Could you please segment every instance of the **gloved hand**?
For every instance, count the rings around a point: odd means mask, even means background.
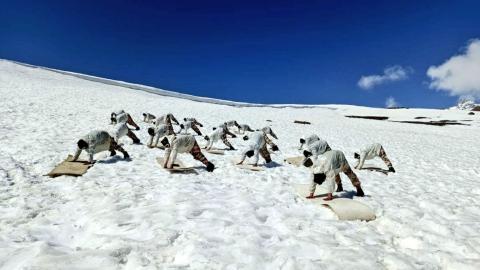
[[[208,162],[207,167],[208,168],[206,168],[208,172],[213,172],[213,171],[215,168],[214,164],[210,162]]]

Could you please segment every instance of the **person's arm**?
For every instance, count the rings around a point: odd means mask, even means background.
[[[366,159],[366,154],[363,150],[360,154],[360,157],[359,162],[355,168],[360,170],[360,168],[361,170],[363,166]]]
[[[327,193],[328,193],[332,194],[335,190],[335,179],[337,174],[332,170],[331,170],[326,173],[326,179],[324,182],[323,186],[327,189]]]
[[[243,150],[242,155],[240,160],[237,164],[237,165],[241,165],[244,161],[246,157],[246,152],[247,154],[248,149],[244,151]]]
[[[175,162],[177,156],[178,150],[177,152],[177,147],[176,145],[171,147],[174,149],[171,150],[170,159],[168,163],[168,168],[173,168],[173,166]]]
[[[171,151],[171,148],[167,148],[165,151],[164,158],[164,165],[163,163],[164,168],[167,168],[168,163],[171,153],[172,149]]]
[[[255,148],[254,151],[254,165],[257,166],[259,158],[259,149]]]
[[[92,164],[93,163],[93,159],[94,155],[93,151],[90,151],[89,154],[89,163]]]
[[[73,158],[73,161],[77,161],[82,151],[83,150],[77,147],[77,149]]]
[[[312,173],[310,188],[309,190],[310,192],[309,196],[305,197],[309,199],[314,198],[314,194],[316,189],[316,185],[317,185],[314,181],[314,174]]]

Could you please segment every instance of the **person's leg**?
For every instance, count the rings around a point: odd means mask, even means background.
[[[128,130],[127,135],[128,137],[132,139],[133,143],[137,144],[141,142],[140,141],[136,135],[130,130]]]
[[[112,156],[115,155],[115,150],[116,150],[120,151],[123,155],[125,160],[126,159],[129,158],[129,154],[119,145],[112,139],[111,142],[109,149],[111,153]]]
[[[361,185],[360,181],[355,173],[351,170],[350,166],[347,165],[347,167],[345,167],[343,171],[347,176],[350,180],[352,184],[357,190],[357,196],[359,196],[363,197],[364,195],[364,193],[361,187]]]
[[[266,143],[259,151],[260,155],[265,159],[266,163],[270,163],[272,161],[270,155],[270,154],[267,148]]]
[[[197,142],[195,142],[194,145],[191,150],[190,153],[193,157],[195,159],[201,162],[205,165],[208,166],[209,162],[206,157],[202,154],[201,149]]]
[[[200,137],[202,134],[201,132],[195,123],[192,122],[191,127]]]
[[[380,157],[383,161],[388,167],[390,171],[394,172],[393,166],[391,162],[387,156],[385,151],[383,147],[381,147],[379,155]]]
[[[340,192],[343,191],[343,186],[341,180],[341,178],[339,174],[338,173],[335,177],[335,181],[337,186],[336,192]]]
[[[127,114],[127,123],[132,126],[136,128],[136,130],[139,130],[140,128],[133,120],[133,118],[129,115],[131,114]]]
[[[223,143],[228,147],[229,147],[230,150],[235,150],[233,146],[231,144],[227,139],[226,133],[225,135],[224,133],[221,137]]]

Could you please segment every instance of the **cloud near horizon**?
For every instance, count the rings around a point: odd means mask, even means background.
[[[404,68],[398,65],[386,67],[382,75],[376,75],[362,76],[358,82],[358,86],[363,89],[368,90],[373,88],[379,85],[384,84],[390,82],[398,81],[407,79],[409,75],[413,72],[413,68]]]
[[[396,101],[394,97],[391,96],[387,98],[385,104],[386,108],[392,108],[399,107],[399,103]]]
[[[464,53],[453,56],[447,60],[442,64],[438,66],[430,66],[427,71],[427,75],[431,78],[430,88],[440,91],[446,91],[452,96],[471,96],[476,98],[480,98],[480,39],[473,39],[468,45]]]

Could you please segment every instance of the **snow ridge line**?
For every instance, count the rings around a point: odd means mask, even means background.
[[[201,97],[192,95],[175,92],[153,87],[137,84],[114,80],[78,73],[66,71],[45,67],[33,65],[16,61],[4,59],[0,59],[0,61],[4,61],[13,63],[30,68],[36,68],[74,77],[94,82],[136,90],[142,91],[158,95],[177,98],[186,99],[192,101],[237,107],[258,107],[281,108],[318,108],[323,109],[336,110],[336,108],[328,107],[325,105],[313,105],[291,104],[261,104],[242,102],[238,102],[205,97]]]

